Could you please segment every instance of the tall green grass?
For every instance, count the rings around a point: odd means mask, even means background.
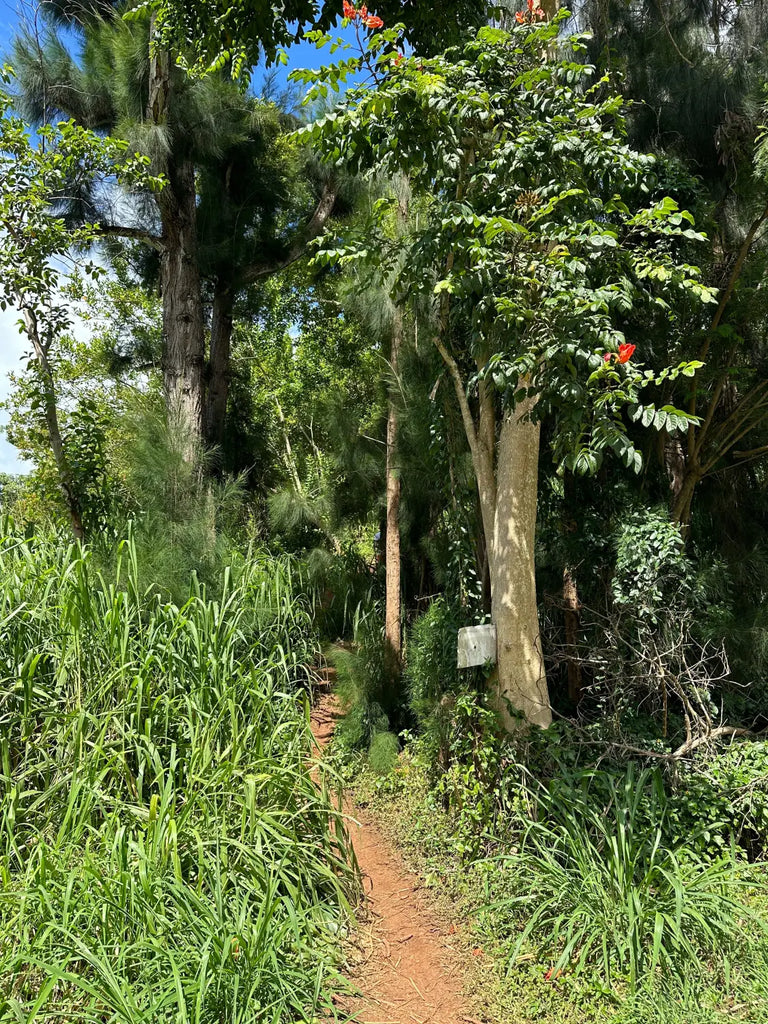
[[[255,556],[225,574],[215,601],[197,586],[182,607],[163,602],[140,589],[133,545],[122,543],[109,579],[95,570],[88,553],[52,538],[22,539],[6,522],[0,536],[0,1021],[187,1022],[191,1024],[308,1021],[330,1007],[328,980],[334,969],[334,938],[347,919],[356,877],[342,817],[325,792],[315,788],[306,770],[311,743],[302,684],[315,649],[307,604],[294,596],[291,562]]]
[[[660,773],[648,770],[637,773],[630,765],[623,777],[602,779],[608,792],[597,792],[589,784],[589,773],[583,773],[581,788],[566,785],[530,794],[532,804],[538,805],[538,817],[525,826],[516,853],[499,858],[500,865],[508,869],[512,892],[494,905],[496,912],[507,912],[522,922],[512,961],[531,940],[552,964],[552,971],[597,972],[606,983],[627,986],[632,993],[662,977],[680,979],[696,978],[704,967],[727,967],[730,957],[738,956],[748,931],[763,932],[765,925],[745,906],[748,884],[757,880],[753,872],[728,853],[706,860],[693,852],[693,842],[669,848],[663,840],[666,798]]]

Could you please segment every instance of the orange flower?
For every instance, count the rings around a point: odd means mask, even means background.
[[[344,18],[351,20],[355,20],[358,14],[357,10],[354,7],[348,0],[343,0],[343,14]]]
[[[636,345],[627,343],[620,343],[618,353],[605,353],[603,357],[605,362],[608,363],[614,360],[618,363],[625,364],[630,360],[636,349]]]
[[[527,0],[527,13],[520,11],[516,12],[515,17],[518,24],[525,24],[532,25],[535,20],[544,20],[546,15],[543,9],[535,6],[535,0]]]
[[[364,18],[364,23],[369,29],[373,29],[382,28],[384,24],[383,20],[380,17],[373,15]]]
[[[619,345],[619,351],[617,359],[618,362],[624,364],[630,360],[637,346],[631,344],[623,343]]]
[[[398,52],[395,56],[394,61],[395,65],[398,66],[404,61],[404,55]]]
[[[359,9],[358,13],[361,20],[365,20],[368,16],[368,10],[366,5],[364,5]]]

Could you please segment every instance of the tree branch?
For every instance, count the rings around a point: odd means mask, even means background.
[[[648,749],[618,741],[610,741],[590,740],[582,741],[591,746],[606,746],[621,752],[647,758],[670,762],[678,761],[700,747],[725,737],[734,738],[744,736],[754,737],[758,735],[749,729],[727,726],[720,726],[695,738],[689,738],[674,751],[661,751]]]
[[[102,224],[97,227],[97,235],[105,237],[121,237],[140,241],[162,253],[165,248],[164,244],[161,238],[143,229],[119,225],[106,225]]]
[[[706,359],[713,336],[721,321],[727,306],[731,298],[755,237],[759,229],[768,218],[768,205],[751,225],[738,252],[735,262],[725,288],[720,299],[710,327],[698,357],[703,363]]]
[[[478,439],[475,424],[466,394],[465,388],[458,365],[448,350],[440,337],[436,335],[433,340],[446,366],[453,381],[469,446],[474,460],[478,455]]]
[[[745,461],[759,457],[764,454],[768,454],[768,445],[765,445],[749,450],[734,450],[731,454],[736,458]]]
[[[335,205],[338,192],[336,181],[332,178],[324,187],[323,192],[311,217],[303,227],[297,231],[296,236],[284,258],[267,263],[254,263],[242,271],[236,283],[237,288],[245,287],[262,278],[270,276],[287,268],[303,256],[309,243],[322,233]]]
[[[706,360],[714,335],[718,328],[732,296],[758,231],[768,218],[768,205],[751,225],[740,247],[728,280],[720,298],[711,324],[698,355],[701,362]],[[721,396],[728,369],[727,364],[724,373],[710,401],[705,421],[698,430],[693,423],[688,427],[688,449],[689,457],[697,458],[702,449],[705,438]],[[695,416],[697,391],[696,383],[692,381],[690,391],[689,412]]]

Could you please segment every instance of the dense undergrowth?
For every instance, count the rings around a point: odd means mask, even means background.
[[[612,720],[590,724],[562,721],[543,733],[503,734],[484,694],[483,680],[458,673],[455,667],[455,614],[441,598],[417,620],[409,635],[400,710],[374,667],[381,640],[370,619],[358,633],[358,647],[337,653],[341,694],[350,706],[336,743],[337,761],[362,802],[371,802],[428,883],[448,896],[452,921],[466,921],[466,941],[479,977],[474,986],[490,1018],[508,1021],[614,1021],[622,1024],[709,1023],[725,1020],[763,1021],[768,1011],[768,742],[741,738],[724,745],[702,744],[689,757],[671,758],[677,737],[653,741],[648,732],[633,741],[648,746],[648,757],[627,752],[633,737],[622,732],[624,747],[617,745]],[[396,739],[392,730],[405,721],[408,725]]]
[[[0,1021],[229,1022],[313,1020],[328,1005],[336,936],[348,917],[356,879],[343,822],[327,792],[316,790],[306,767],[311,748],[305,690],[307,668],[317,652],[308,602],[297,596],[291,561],[254,554],[224,572],[215,600],[193,583],[189,599],[180,607],[141,587],[133,544],[121,543],[110,568],[98,570],[89,552],[48,537],[25,539],[6,521],[0,539],[0,982]]]
[[[610,766],[562,775],[558,784],[538,785],[521,765],[510,762],[507,769],[514,798],[492,810],[474,797],[470,770],[463,800],[455,787],[450,801],[433,781],[418,740],[406,747],[393,771],[384,775],[344,752],[342,758],[357,799],[374,810],[426,883],[442,899],[473,966],[473,993],[488,1018],[522,1024],[529,1021],[710,1024],[727,1020],[763,1021],[768,1010],[768,891],[763,863],[749,864],[736,846],[699,853],[683,839],[676,844],[667,831],[678,797],[660,772]]]

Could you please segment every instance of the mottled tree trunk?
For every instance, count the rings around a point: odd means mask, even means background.
[[[497,476],[491,557],[492,617],[497,629],[497,700],[502,720],[510,731],[520,724],[509,710],[509,705],[521,713],[529,723],[546,728],[552,721],[539,627],[535,575],[535,534],[537,509],[540,426],[525,418],[532,408],[532,402],[524,401],[503,418],[498,444]]]
[[[494,397],[483,377],[478,384],[479,416],[473,417],[459,367],[439,336],[433,339],[451,375],[472,457],[486,542],[491,589],[492,620],[497,628],[497,671],[491,681],[500,715],[506,728],[513,731],[520,727],[519,719],[509,711],[509,704],[521,714],[528,723],[547,728],[552,721],[539,627],[535,579],[535,532],[537,511],[540,426],[529,419],[536,399],[519,401],[514,410],[506,413],[498,427]]]
[[[195,457],[203,437],[204,413],[204,367],[205,339],[201,283],[197,257],[197,203],[194,166],[191,160],[165,157],[157,169],[165,175],[168,184],[156,196],[162,224],[162,248],[160,276],[163,308],[163,368],[165,396],[170,415],[177,420],[185,436],[185,446],[189,458]],[[168,130],[168,111],[172,88],[170,57],[168,53],[158,49],[151,53],[147,110],[147,120],[160,129]],[[150,24],[150,42],[154,39],[154,15]]]
[[[161,278],[164,344],[163,365],[165,394],[169,411],[178,421],[187,441],[186,448],[191,458],[198,450],[203,437],[205,340],[200,276],[197,260],[196,202],[194,168],[190,160],[168,169],[169,183],[162,192],[163,230],[164,249],[161,262]]]
[[[396,452],[398,429],[398,415],[395,397],[390,393],[388,408],[386,466],[386,527],[385,550],[386,572],[385,597],[385,637],[387,650],[395,670],[400,668],[402,650],[401,627],[401,560],[399,515],[401,492],[401,484],[396,469]],[[393,314],[392,334],[390,360],[393,377],[397,380],[399,369],[399,359],[403,334],[403,318],[401,309],[396,307]]]

